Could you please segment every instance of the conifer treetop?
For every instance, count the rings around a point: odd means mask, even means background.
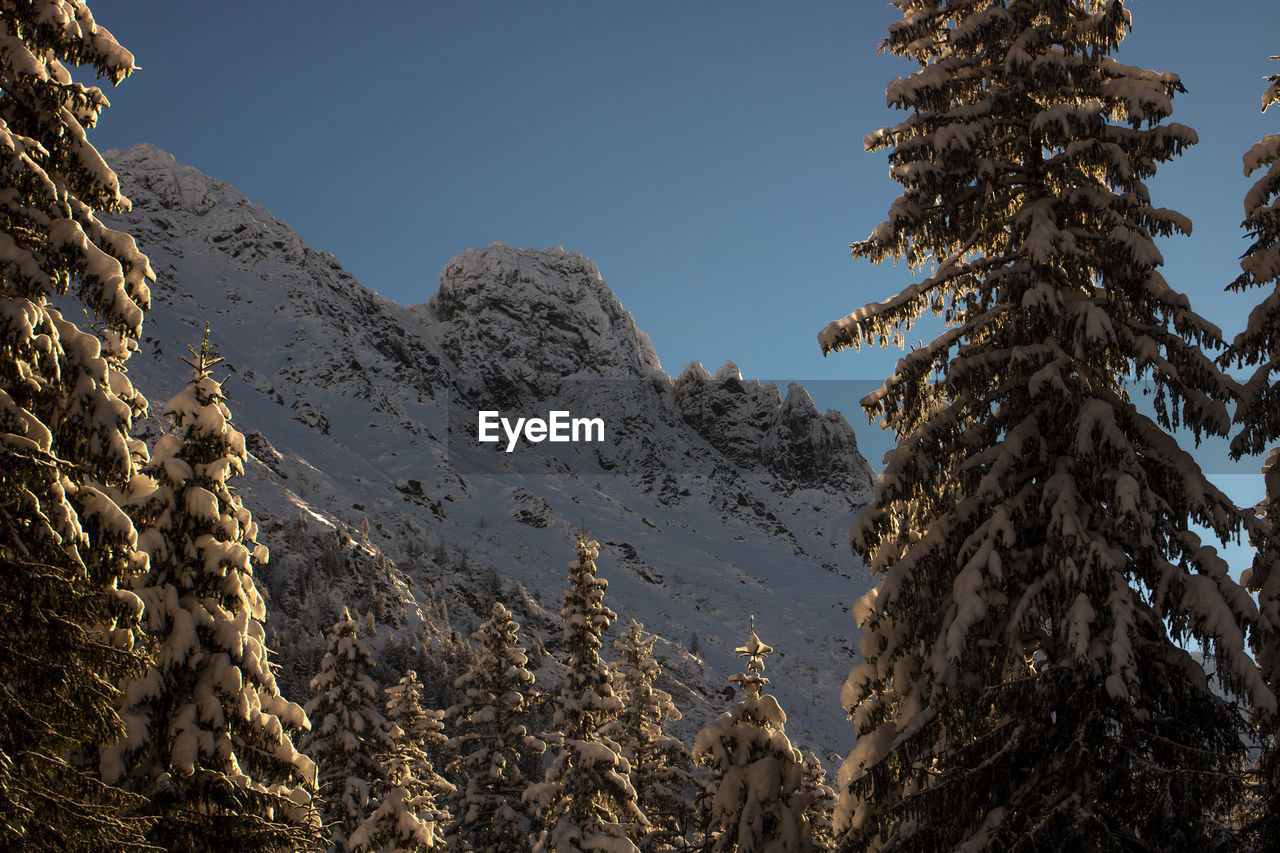
[[[736,650],[746,660],[746,671],[728,678],[742,691],[742,698],[728,711],[700,731],[695,740],[692,752],[694,760],[708,768],[707,793],[708,849],[722,853],[749,850],[771,850],[780,853],[808,853],[813,850],[813,830],[810,813],[815,803],[815,790],[807,781],[803,754],[792,746],[784,730],[786,715],[773,695],[761,693],[768,680],[763,676],[764,658],[774,650],[756,636],[753,617],[747,642]]]
[[[1197,344],[1218,346],[1221,332],[1189,310],[1185,297],[1172,291],[1155,269],[1163,261],[1153,237],[1191,231],[1191,221],[1176,212],[1152,206],[1144,183],[1159,165],[1196,141],[1195,131],[1177,123],[1162,123],[1171,113],[1173,95],[1184,90],[1178,76],[1123,65],[1110,57],[1129,29],[1130,17],[1122,2],[1017,3],[1011,6],[902,1],[904,20],[893,25],[881,50],[919,61],[922,70],[889,84],[888,105],[912,111],[910,119],[867,135],[867,150],[890,149],[891,175],[906,187],[883,223],[852,248],[854,256],[874,261],[906,260],[912,269],[928,268],[930,275],[887,300],[867,305],[828,326],[818,335],[824,353],[871,342],[901,346],[914,321],[927,310],[960,327],[905,357],[900,382],[945,366],[961,335],[977,331],[1011,309],[1000,306],[987,317],[966,312],[965,306],[991,291],[990,273],[1003,266],[1039,270],[1061,264],[1061,273],[1045,278],[1097,303],[1102,291],[1121,291],[1150,305],[1159,321],[1171,322]],[[1089,354],[1106,368],[1121,367],[1125,338],[1107,330],[1104,302],[1081,318]],[[1221,431],[1226,422],[1224,389],[1196,407]],[[1146,353],[1135,359],[1140,373],[1161,363]],[[1117,262],[1131,265],[1138,274],[1116,277]],[[1080,241],[1082,234],[1102,230],[1107,240]],[[1026,299],[1047,299],[1049,293],[1034,289]]]
[[[242,470],[243,438],[231,423],[229,411],[207,369],[210,363],[207,326],[201,356],[192,362],[193,378],[166,408],[175,430],[159,439],[140,475],[131,480],[127,508],[139,528],[139,546],[149,556],[149,570],[134,587],[146,605],[146,625],[154,644],[153,660],[143,676],[126,681],[123,711],[128,727],[125,741],[101,753],[102,777],[151,797],[149,812],[158,820],[150,839],[162,847],[189,849],[211,834],[244,851],[280,849],[315,839],[309,810],[317,773],[314,763],[294,747],[294,739],[310,726],[304,710],[280,695],[266,645],[266,604],[253,579],[253,568],[268,559],[251,514],[230,487],[229,479]]]
[[[221,356],[212,350],[210,343],[210,325],[206,322],[200,350],[198,351],[188,344],[188,350],[191,357],[182,357],[183,361],[192,367],[198,379],[209,375],[211,368],[224,360]]]
[[[754,630],[754,616],[750,616],[749,640],[744,645],[734,649],[737,655],[746,659],[746,669],[744,673],[731,676],[729,680],[739,686],[745,694],[753,698],[759,698],[765,686],[771,681],[763,675],[765,658],[775,650],[762,642]]]
[[[529,733],[530,702],[535,676],[528,670],[525,649],[519,644],[518,625],[507,606],[495,601],[490,616],[473,634],[478,653],[454,684],[461,693],[460,701],[445,712],[450,736],[445,748],[452,757],[449,767],[459,785],[450,800],[455,820],[449,832],[465,850],[509,849],[528,842],[529,823],[520,800],[528,784],[520,765],[527,756],[540,754],[547,748],[545,742]]]
[[[599,655],[603,645],[602,636],[617,618],[617,614],[603,603],[608,581],[598,576],[594,560],[599,556],[599,543],[583,534],[578,535],[575,544],[576,559],[568,564],[569,574],[562,612],[565,623],[564,638],[570,657],[555,716],[555,724],[566,736],[580,740],[591,740],[596,729],[602,724],[614,718],[621,709],[621,704],[615,695],[610,671]]]
[[[345,605],[329,634],[328,649],[311,684],[314,694],[305,708],[314,725],[303,745],[318,764],[319,785],[324,807],[324,822],[336,849],[343,852],[353,849],[356,833],[379,807],[374,798],[379,781],[383,778],[381,757],[395,750],[394,728],[379,711],[379,690],[370,673],[375,664],[371,654],[360,636],[360,622]]]
[[[594,561],[600,551],[597,541],[587,539],[584,531],[575,541],[576,559],[568,565],[569,573],[562,611],[566,624],[565,639],[569,654],[554,716],[556,752],[546,770],[544,781],[528,788],[523,799],[535,810],[540,829],[534,849],[540,853],[569,853],[580,850],[638,851],[629,835],[646,832],[650,824],[637,803],[637,793],[630,779],[631,767],[610,732],[624,707],[615,690],[612,668],[601,659],[602,635],[618,616],[602,602],[608,582],[597,576]]]

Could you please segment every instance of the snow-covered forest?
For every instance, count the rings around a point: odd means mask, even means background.
[[[1266,851],[1280,849],[1280,394],[1280,133],[1240,153],[1255,183],[1242,202],[1250,246],[1229,289],[1258,298],[1238,330],[1213,326],[1163,278],[1159,239],[1189,230],[1189,213],[1162,208],[1145,183],[1197,138],[1173,119],[1180,78],[1122,63],[1131,12],[1124,0],[903,0],[881,49],[919,66],[886,91],[902,121],[866,136],[903,190],[873,234],[851,246],[855,260],[908,262],[902,291],[829,324],[818,337],[823,351],[899,345],[926,311],[943,319],[943,332],[909,351],[863,405],[897,440],[848,539],[877,584],[864,594],[831,562],[820,577],[849,587],[849,635],[805,638],[829,650],[850,643],[846,681],[820,685],[858,739],[832,779],[830,742],[794,742],[777,682],[804,680],[804,656],[769,646],[764,613],[740,613],[729,626],[741,672],[707,672],[699,637],[660,637],[614,601],[605,553],[635,556],[630,543],[600,542],[582,522],[556,553],[526,555],[556,567],[556,602],[426,535],[397,547],[460,580],[463,592],[425,588],[375,544],[409,536],[364,515],[364,529],[315,536],[296,476],[296,524],[274,524],[271,554],[257,520],[280,515],[243,494],[249,466],[272,469],[282,457],[262,434],[240,432],[218,342],[222,310],[177,354],[185,384],[160,398],[132,372],[161,302],[177,293],[123,222],[133,205],[92,137],[109,85],[126,84],[137,62],[80,0],[0,0],[0,847],[34,851],[609,851]],[[714,448],[730,467],[768,461],[795,504],[824,511],[816,480],[859,489],[864,466],[843,420],[819,413],[798,385],[782,400],[742,381],[732,363],[712,376],[696,365],[672,382],[635,326],[636,350],[614,353],[681,403],[687,425],[716,414],[769,423],[748,453],[736,431]],[[1235,457],[1264,454],[1265,500],[1239,508],[1204,475],[1193,452],[1202,437],[1227,437]],[[775,512],[742,491],[721,505],[812,559]],[[677,522],[691,494],[671,477],[641,472]],[[462,287],[430,305],[434,319],[493,307]],[[404,501],[441,520],[452,510],[414,480],[395,481]],[[1237,578],[1214,547],[1235,538],[1251,544],[1254,563]],[[292,419],[326,435],[343,420],[296,400]],[[548,501],[519,491],[519,525],[549,526]],[[673,692],[706,683],[693,724]],[[249,256],[262,249],[241,226],[224,236]],[[530,351],[520,382],[557,361]],[[1263,110],[1280,99],[1280,73],[1260,89]],[[556,262],[595,282],[582,258],[558,253]],[[665,590],[658,570],[635,559],[643,582]],[[588,312],[597,326],[625,318],[611,307]],[[380,340],[377,349],[404,360],[404,342]],[[469,255],[445,272],[467,281]],[[735,409],[714,396],[731,387]]]

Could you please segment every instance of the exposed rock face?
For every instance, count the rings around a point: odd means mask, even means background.
[[[832,409],[820,414],[807,391],[797,383],[789,383],[786,395],[760,445],[760,454],[763,462],[784,486],[850,493],[869,493],[875,480],[869,466],[858,450],[854,431],[841,415]]]
[[[674,384],[675,397],[684,421],[739,467],[766,470],[775,476],[779,488],[789,493],[798,489],[815,489],[829,492],[868,493],[874,479],[871,470],[858,450],[854,431],[837,411],[819,413],[807,391],[797,383],[789,383],[785,399],[781,399],[776,384],[743,380],[737,366],[730,360],[711,375],[697,362],[686,367]]]
[[[687,366],[676,381],[674,387],[676,399],[683,419],[718,450],[740,467],[759,468],[761,444],[782,404],[775,384],[761,385],[758,381],[744,382],[737,365],[730,361],[721,366],[712,377],[698,362]]]
[[[500,243],[481,249],[470,249],[448,261],[441,275],[439,290],[427,304],[443,325],[439,342],[457,364],[464,367],[496,362],[534,383],[578,375],[615,379],[643,379],[661,371],[659,360],[648,339],[605,284],[596,266],[583,256],[557,247],[541,251],[514,248]]]
[[[135,207],[117,223],[135,235],[159,275],[142,353],[130,362],[131,377],[158,410],[186,381],[185,347],[199,342],[206,320],[225,363],[230,408],[253,456],[239,485],[274,556],[258,573],[268,592],[273,646],[281,651],[286,683],[304,685],[322,632],[343,602],[378,621],[384,660],[395,667],[422,633],[450,642],[446,619],[465,635],[488,613],[493,598],[502,597],[542,650],[540,680],[555,680],[558,611],[573,531],[585,525],[605,545],[598,568],[609,581],[609,605],[662,637],[658,649],[690,729],[719,712],[724,678],[739,666],[733,654],[749,614],[780,655],[770,673],[800,743],[842,751],[854,740],[837,695],[851,662],[854,629],[846,609],[870,584],[846,543],[850,521],[870,496],[870,471],[841,416],[817,411],[805,390],[744,381],[731,363],[712,376],[695,364],[674,381],[663,372],[652,346],[587,258],[559,248],[537,251],[497,244],[467,251],[445,263],[438,292],[426,304],[399,306],[359,284],[330,254],[314,251],[291,229],[226,183],[211,179],[150,145],[107,153]],[[567,446],[523,443],[511,454],[475,442],[476,407],[484,403],[518,414],[543,414],[554,404],[607,422],[607,441]],[[696,634],[700,656],[685,648]]]

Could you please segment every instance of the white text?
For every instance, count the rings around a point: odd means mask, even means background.
[[[495,410],[483,410],[478,412],[478,440],[482,443],[500,443],[499,426],[507,439],[506,453],[513,452],[522,434],[527,441],[536,444],[546,440],[555,443],[604,442],[605,426],[603,418],[573,418],[568,411],[550,411],[547,418],[516,418],[514,423]]]

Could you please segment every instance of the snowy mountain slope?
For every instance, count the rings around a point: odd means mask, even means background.
[[[131,376],[158,411],[187,378],[181,357],[210,322],[213,343],[226,360],[228,403],[254,457],[239,485],[274,556],[259,572],[269,590],[272,636],[285,667],[281,682],[301,690],[314,663],[320,633],[344,601],[378,619],[384,651],[448,618],[466,635],[500,595],[528,630],[548,688],[559,638],[558,611],[575,529],[585,526],[602,545],[598,566],[610,583],[607,602],[625,620],[634,616],[662,638],[657,649],[690,728],[725,708],[726,678],[741,668],[732,651],[745,637],[748,614],[755,614],[759,634],[778,650],[767,673],[790,716],[793,739],[828,753],[845,751],[854,739],[837,697],[852,660],[853,626],[847,608],[870,584],[846,543],[850,520],[870,496],[871,473],[840,415],[818,412],[803,389],[744,382],[731,363],[712,375],[693,364],[675,381],[664,373],[652,346],[588,260],[564,249],[521,250],[500,244],[466,251],[446,264],[438,291],[422,304],[400,306],[359,285],[329,254],[313,251],[285,225],[231,187],[144,145],[108,154],[135,208],[119,223],[136,236],[158,274],[143,349],[130,363]],[[511,453],[475,442],[477,410],[491,407],[513,415],[543,415],[553,406],[606,421],[607,441],[575,445],[523,444]]]

